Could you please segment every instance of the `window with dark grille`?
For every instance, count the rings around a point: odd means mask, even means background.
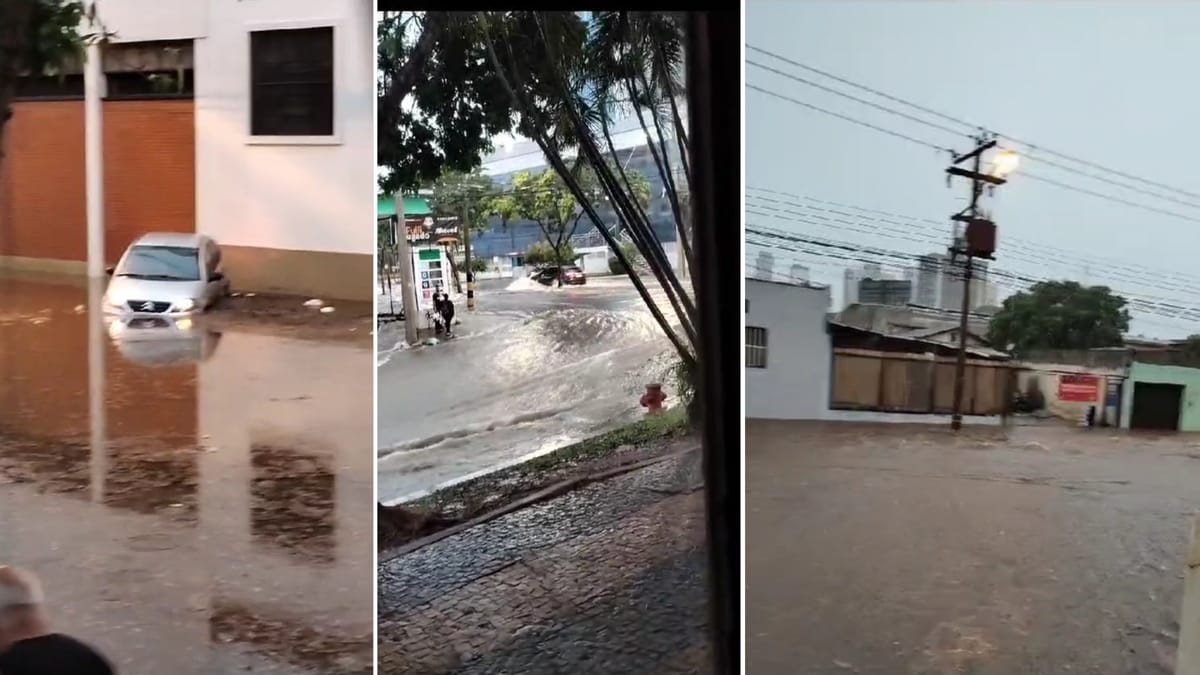
[[[751,368],[766,368],[767,360],[767,329],[760,327],[745,326],[745,351],[746,367]]]
[[[334,31],[332,27],[298,29],[258,31],[250,32],[251,62],[251,136],[333,136],[333,62]]]
[[[84,84],[82,74],[70,74],[39,76],[22,76],[17,78],[14,91],[14,100],[48,100],[63,99],[68,100],[84,98]]]
[[[193,80],[193,70],[188,69],[175,71],[133,72],[107,73],[107,100],[162,98],[178,98],[189,99],[194,97]]]

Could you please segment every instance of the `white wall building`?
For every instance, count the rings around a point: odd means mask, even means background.
[[[227,272],[237,288],[367,299],[371,297],[375,235],[375,168],[373,111],[375,106],[374,20],[372,0],[106,0],[97,4],[101,20],[119,43],[190,40],[194,66],[195,148],[195,231],[211,236],[223,246]]]
[[[831,342],[826,329],[826,312],[830,310],[831,296],[829,287],[807,284],[795,285],[747,278],[745,282],[746,304],[746,326],[745,413],[747,418],[774,419],[821,419],[829,409]],[[763,343],[761,347],[753,346],[753,342]],[[759,362],[761,367],[750,365]]]

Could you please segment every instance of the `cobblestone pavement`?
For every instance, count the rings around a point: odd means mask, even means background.
[[[380,564],[379,672],[411,675],[451,673],[502,675],[508,673],[710,673],[703,492],[697,488],[698,453],[693,453],[574,491],[556,499],[508,515]]]

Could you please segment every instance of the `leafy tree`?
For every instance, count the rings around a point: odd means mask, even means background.
[[[574,258],[564,260],[564,255],[570,245],[569,241],[584,214],[582,210],[577,208],[575,198],[553,171],[546,171],[536,176],[528,172],[521,172],[514,176],[511,191],[520,216],[537,224],[550,251],[550,263],[561,265]],[[557,284],[562,286],[561,269]]]
[[[389,169],[380,185],[389,192],[433,179],[446,168],[465,170],[477,165],[495,134],[510,130],[534,141],[586,217],[596,226],[659,325],[685,363],[685,371],[694,372],[697,340],[695,300],[671,267],[631,177],[617,160],[612,123],[622,116],[635,115],[647,138],[679,231],[685,257],[692,260],[686,200],[690,178],[686,129],[678,101],[683,97],[684,15],[654,12],[593,12],[590,28],[575,11],[562,12],[391,13],[380,24],[379,165]],[[626,231],[670,305],[671,319],[648,289],[639,272],[628,261],[615,235],[617,229]],[[616,213],[618,225],[611,231],[598,210],[604,202]],[[580,182],[590,168],[598,179],[595,192]]]
[[[512,103],[486,59],[486,52],[474,14],[458,12],[383,12],[377,24],[378,105],[378,165],[384,169],[378,184],[386,195],[432,182],[447,171],[468,172],[480,165],[482,156],[492,150],[492,137],[513,128]]]
[[[997,348],[1009,348],[1017,354],[1035,349],[1083,349],[1123,345],[1122,336],[1128,329],[1130,319],[1125,300],[1104,286],[1084,286],[1074,281],[1049,281],[1035,284],[1028,290],[1017,293],[1005,299],[1000,310],[993,318],[989,327],[989,339]]]
[[[65,67],[81,65],[84,61],[86,46],[106,40],[110,35],[103,28],[97,16],[94,3],[81,0],[1,0],[0,5],[0,141],[6,125],[13,114],[11,105],[19,78],[24,75],[58,75]],[[79,30],[85,24],[96,30]],[[0,159],[4,155],[0,145]]]
[[[564,265],[571,264],[576,258],[575,251],[569,242],[564,243],[557,251],[545,242],[534,242],[527,250],[524,255],[525,263],[534,267],[554,265]]]
[[[1177,346],[1183,354],[1186,360],[1191,363],[1200,362],[1200,334],[1191,334]]]
[[[682,360],[687,372],[694,372],[697,340],[695,302],[674,271],[631,182],[619,163],[612,133],[613,121],[623,114],[637,115],[672,207],[685,256],[691,261],[687,208],[680,195],[687,195],[690,178],[686,131],[678,102],[682,95],[684,25],[680,14],[649,12],[594,12],[590,29],[573,11],[553,12],[484,12],[478,17],[488,57],[512,101],[517,131],[535,142],[585,214],[593,222]],[[599,215],[598,200],[580,183],[580,163],[594,171],[599,188],[664,292],[675,316],[672,322],[649,292],[639,273],[628,263],[618,241]],[[577,158],[568,163],[563,154],[575,149]],[[677,160],[672,160],[669,145],[678,150]]]

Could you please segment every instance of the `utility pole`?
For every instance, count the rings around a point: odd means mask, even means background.
[[[996,141],[980,135],[976,140],[976,148],[968,153],[954,158],[951,166],[946,169],[948,176],[959,176],[971,179],[971,195],[968,207],[961,212],[950,217],[953,221],[967,223],[962,237],[956,239],[950,249],[953,262],[957,262],[959,256],[965,256],[959,328],[959,342],[955,370],[954,393],[951,426],[954,431],[961,429],[965,379],[968,320],[970,309],[970,290],[973,268],[973,259],[977,257],[992,259],[995,248],[995,224],[990,220],[980,217],[979,202],[985,184],[996,186],[1006,184],[1006,180],[1002,176],[982,173],[982,154],[998,145]],[[957,166],[972,159],[972,170],[963,169]],[[997,170],[1011,170],[1015,165],[1014,161]]]
[[[417,344],[419,340],[419,310],[415,293],[415,285],[411,250],[409,245],[407,228],[405,224],[403,193],[397,192],[394,197],[397,225],[396,229],[398,256],[402,296],[402,305],[405,315],[405,340],[409,346]]]
[[[466,270],[467,292],[467,308],[469,312],[475,310],[474,287],[474,274],[472,268],[472,262],[470,246],[470,228],[471,224],[469,219],[470,205],[465,203],[461,207],[460,211],[461,217],[461,225],[463,234],[464,256],[464,263]]]

